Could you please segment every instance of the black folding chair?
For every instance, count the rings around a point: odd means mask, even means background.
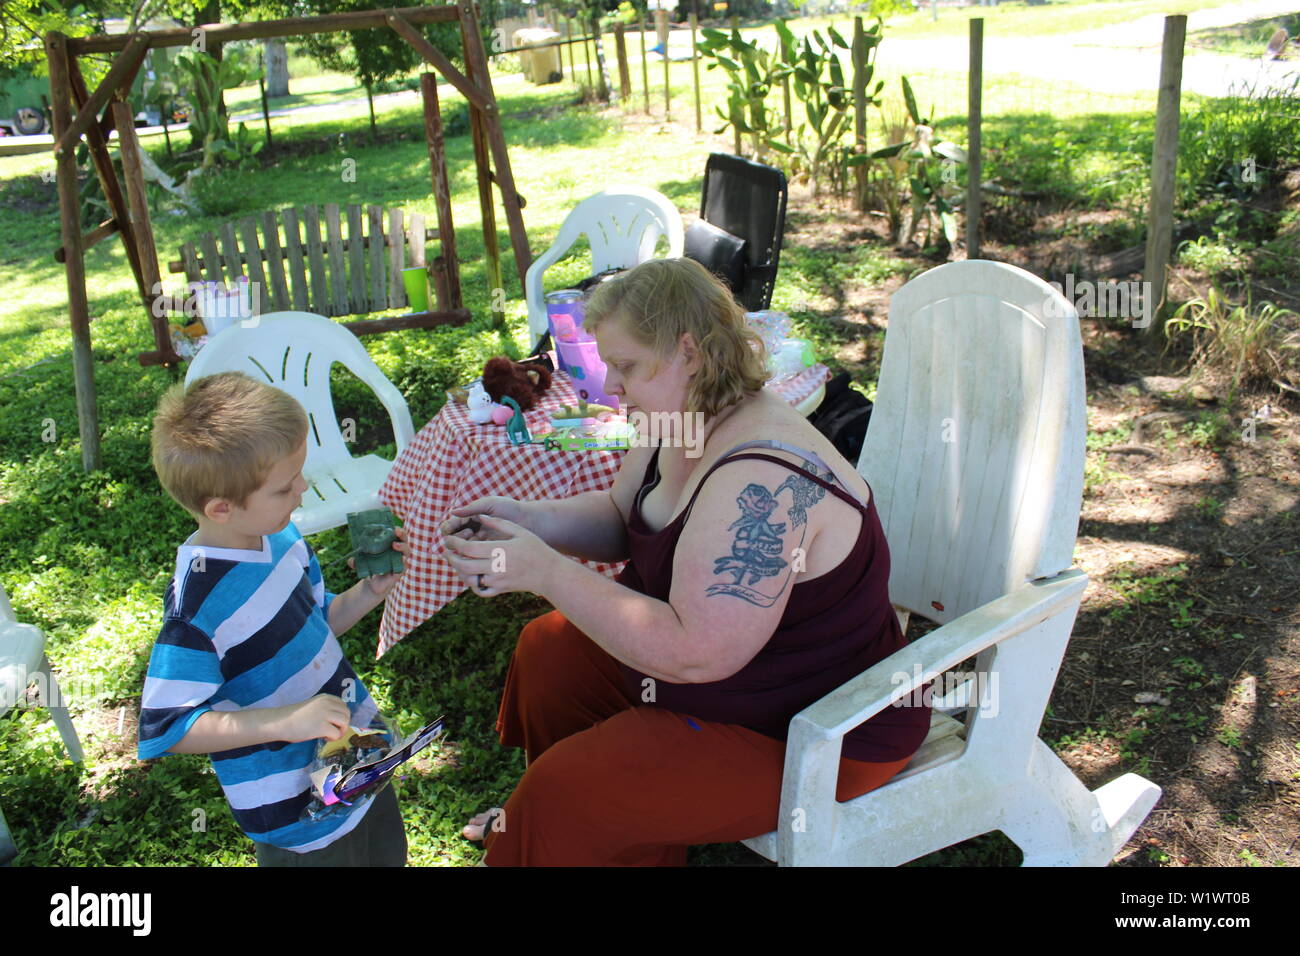
[[[714,153],[708,157],[703,184],[700,216],[702,221],[687,230],[684,253],[707,267],[727,283],[738,301],[747,311],[760,311],[769,307],[778,267],[783,236],[788,190],[786,176],[781,170],[733,155]]]

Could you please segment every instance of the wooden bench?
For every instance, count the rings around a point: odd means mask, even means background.
[[[426,266],[425,243],[438,237],[438,230],[425,227],[423,214],[412,214],[404,225],[404,211],[373,206],[327,204],[299,209],[288,208],[226,223],[217,231],[180,246],[181,259],[169,263],[170,273],[184,273],[191,284],[211,281],[231,285],[244,276],[262,292],[254,300],[254,312],[305,311],[328,317],[365,315],[408,305],[401,273],[406,266]],[[436,304],[433,310],[390,318],[366,319],[341,323],[357,335],[401,329],[465,323],[471,316],[462,304],[458,268],[449,269],[440,255],[430,265],[432,294]]]

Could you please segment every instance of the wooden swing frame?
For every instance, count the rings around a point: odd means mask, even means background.
[[[522,219],[523,198],[517,192],[472,0],[458,0],[449,5],[352,12],[311,17],[72,38],[58,32],[47,33],[45,45],[49,65],[62,246],[54,255],[66,267],[77,403],[83,466],[88,471],[100,466],[100,445],[84,256],[86,250],[113,233],[121,235],[141,300],[152,324],[156,348],[138,355],[141,365],[180,363],[171,343],[159,263],[147,201],[139,146],[126,97],[149,49],[192,45],[199,30],[208,47],[245,39],[269,39],[387,27],[402,37],[467,100],[476,166],[489,289],[502,288],[500,254],[491,184],[499,188],[521,287],[532,260]],[[462,301],[441,117],[434,75],[426,71],[421,78],[425,128],[443,263],[437,286],[446,292],[438,310],[383,321],[384,330],[464,323],[470,317]],[[75,151],[84,136],[112,217],[82,235]],[[460,24],[466,67],[463,74],[423,36],[416,26],[443,22]],[[106,51],[118,53],[106,76],[93,93],[88,92],[77,57]],[[126,193],[109,156],[108,135],[116,127]]]

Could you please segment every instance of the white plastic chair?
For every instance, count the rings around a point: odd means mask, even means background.
[[[890,593],[902,619],[915,612],[942,625],[796,715],[790,724],[778,830],[745,843],[781,865],[897,865],[978,835],[999,829],[1023,850],[1024,865],[1107,865],[1159,799],[1160,788],[1130,772],[1090,793],[1037,734],[1088,579],[1071,565],[1081,506],[1085,445],[1085,393],[1078,316],[1073,306],[1043,281],[1013,266],[985,261],[963,261],[935,268],[907,284],[893,297],[876,404],[858,467],[870,484],[891,551]],[[976,673],[943,695],[937,684],[931,732],[909,765],[885,786],[843,804],[834,800],[842,735],[898,699],[973,656]]]
[[[593,275],[612,268],[630,267],[653,258],[659,237],[666,236],[668,245],[667,258],[678,258],[683,254],[684,230],[679,211],[669,199],[656,191],[636,186],[621,186],[602,191],[581,201],[567,216],[555,241],[526,271],[525,288],[532,348],[548,330],[542,278],[546,269],[560,260],[582,235],[586,235],[591,248]]]
[[[45,704],[59,732],[69,757],[75,763],[84,763],[84,756],[78,737],[57,682],[44,651],[45,637],[42,631],[31,625],[18,623],[4,589],[0,586],[0,717],[25,697],[29,684],[35,681],[39,689],[39,700]],[[6,864],[16,856],[17,850],[2,812],[0,812],[0,865]]]
[[[225,371],[240,371],[289,393],[302,404],[309,417],[308,448],[304,476],[311,486],[291,520],[304,536],[346,523],[346,514],[381,506],[377,493],[393,463],[374,454],[354,459],[349,450],[330,395],[330,368],[339,362],[376,393],[391,419],[399,455],[415,434],[408,406],[396,387],[386,378],[354,334],[328,318],[304,312],[268,313],[228,328],[211,337],[191,364],[186,377],[187,384],[201,377]]]

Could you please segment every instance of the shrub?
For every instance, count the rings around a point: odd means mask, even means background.
[[[196,177],[190,181],[191,194],[205,216],[218,217],[228,216],[243,211],[248,205],[252,195],[248,186],[250,178],[233,171],[217,171],[211,170],[207,173]]]
[[[1280,380],[1293,386],[1300,381],[1300,315],[1267,302],[1255,308],[1248,289],[1243,303],[1233,304],[1214,286],[1202,297],[1197,297],[1183,304],[1166,323],[1165,332],[1170,341],[1190,335],[1193,361],[1199,365],[1217,368],[1231,374],[1233,391],[1242,384],[1264,384]]]

